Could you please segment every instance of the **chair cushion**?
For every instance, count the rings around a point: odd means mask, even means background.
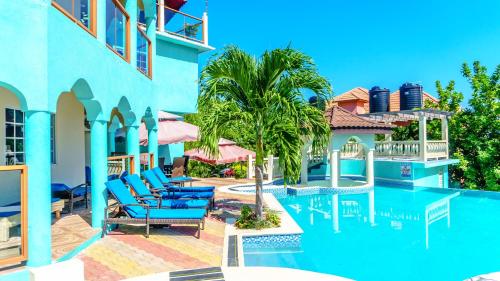
[[[205,209],[150,209],[150,218],[153,219],[202,219],[205,215]],[[135,218],[146,218],[146,213],[142,214],[138,214]]]

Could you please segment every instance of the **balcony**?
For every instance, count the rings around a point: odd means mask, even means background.
[[[157,30],[162,33],[163,33],[201,44],[208,45],[208,18],[205,13],[202,18],[196,17],[172,8],[166,5],[163,0],[157,3],[158,19],[158,25]]]

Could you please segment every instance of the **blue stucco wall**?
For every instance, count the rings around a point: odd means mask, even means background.
[[[165,164],[172,164],[175,157],[179,157],[184,155],[184,143],[175,143],[177,144],[161,145],[159,147],[158,152],[158,156],[160,157],[164,157],[165,159]]]
[[[181,112],[195,112],[198,92],[198,54],[210,48],[194,47],[185,42],[178,44],[175,39],[157,41],[156,32],[148,32],[154,45],[152,61],[154,70],[153,79],[149,79],[136,69],[135,61],[128,63],[107,48],[105,41],[105,15],[103,1],[98,0],[97,23],[97,38],[85,31],[52,6],[50,0],[24,0],[22,1],[2,1],[0,11],[0,33],[2,38],[0,48],[0,87],[5,88],[17,96],[24,111],[56,112],[59,95],[65,92],[72,91],[85,108],[89,120],[109,121],[112,109],[117,107],[125,118],[125,126],[138,125],[148,109],[152,115],[148,117],[157,121],[157,113],[159,109]],[[32,170],[49,171],[46,173],[30,173],[28,195],[35,188],[46,197],[50,198],[50,163],[43,154],[27,154],[28,163],[36,163],[44,167],[28,167]],[[50,213],[30,202],[27,209],[32,211],[29,221],[29,226],[39,230],[41,221],[50,232],[50,225],[45,225],[45,221],[50,221]],[[50,235],[44,235],[43,243],[29,239],[31,254],[36,254],[39,249],[43,250],[44,259],[50,259],[45,249],[50,247]],[[176,157],[183,148],[179,146],[174,146],[170,155]],[[143,0],[144,4],[154,10],[154,0]],[[40,122],[32,122],[31,128],[39,127]],[[39,266],[48,262],[44,260],[31,265]],[[136,3],[129,2],[126,6],[134,9]],[[136,26],[131,26],[131,33],[136,33]],[[30,149],[36,152],[37,146],[32,145]],[[47,136],[41,144],[46,145],[45,140],[50,142]],[[103,141],[101,146],[106,147],[108,142]],[[105,169],[99,173],[108,173]],[[131,53],[137,50],[131,49]]]

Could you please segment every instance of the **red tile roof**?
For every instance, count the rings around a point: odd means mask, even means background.
[[[369,99],[369,90],[365,88],[361,87],[357,87],[339,95],[334,98],[334,102],[344,101],[353,100],[361,100],[368,101]]]
[[[325,117],[330,126],[332,130],[341,129],[359,129],[368,130],[372,129],[377,130],[390,130],[396,126],[389,124],[381,123],[366,119],[350,112],[338,106],[334,105],[325,112]]]

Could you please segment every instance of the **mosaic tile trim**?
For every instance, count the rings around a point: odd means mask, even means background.
[[[302,234],[285,234],[281,235],[273,235],[251,236],[243,236],[243,249],[256,249],[271,248],[275,249],[286,248],[300,248],[301,244],[301,240]]]

